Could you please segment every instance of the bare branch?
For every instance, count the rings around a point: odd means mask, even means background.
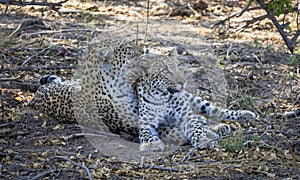
[[[283,113],[284,114],[278,113],[274,113],[270,114],[271,117],[278,118],[292,118],[300,116],[300,109],[296,109],[296,110]]]
[[[101,134],[84,133],[80,133],[74,134],[67,136],[63,137],[64,140],[67,141],[73,138],[82,137],[92,136],[99,137],[107,136],[116,137],[120,137],[120,136],[116,134],[110,133],[101,132]]]
[[[236,16],[239,17],[243,15],[244,13],[244,12],[257,9],[261,9],[262,8],[258,6],[250,8],[249,8],[251,4],[253,1],[254,0],[249,0],[247,4],[241,11],[234,13],[233,14],[228,16],[228,17],[224,19],[219,21],[212,26],[214,27],[220,24],[224,24],[225,22],[230,20],[232,18]]]
[[[49,170],[48,170],[44,172],[42,172],[42,173],[35,176],[29,179],[34,180],[39,180],[46,177],[51,174],[57,172],[57,170],[53,170],[51,169]]]
[[[91,174],[89,170],[85,165],[84,162],[82,164],[78,163],[75,162],[65,157],[61,156],[54,156],[50,158],[53,159],[62,159],[68,161],[72,164],[76,166],[78,166],[85,170],[85,171],[87,174],[89,178],[89,180],[92,180],[92,178]]]
[[[2,72],[15,71],[35,71],[46,70],[50,70],[67,69],[74,69],[78,67],[76,66],[69,66],[63,65],[59,66],[55,65],[50,65],[52,66],[40,66],[36,67],[30,66],[26,66],[10,67],[0,69]]]
[[[185,162],[188,158],[189,156],[193,154],[195,150],[196,150],[200,147],[202,147],[202,146],[210,143],[214,141],[215,141],[229,137],[231,136],[223,136],[221,137],[215,138],[210,140],[206,142],[204,142],[198,146],[191,149],[181,160],[181,162]]]
[[[286,34],[283,30],[281,26],[278,22],[276,18],[275,17],[273,12],[267,8],[267,6],[263,0],[256,0],[260,5],[267,13],[267,14],[273,23],[276,27],[282,37],[290,52],[293,53],[294,48],[294,44],[292,44],[290,40],[288,38]]]
[[[184,172],[186,172],[180,169],[174,168],[170,168],[164,167],[157,165],[145,164],[141,167],[144,168],[146,168],[160,170],[172,172],[182,172],[180,173]]]
[[[0,20],[6,15],[8,10],[9,4],[9,0],[5,0],[6,2],[5,1],[6,6],[4,11],[0,18]],[[4,4],[4,3],[3,2],[3,4]]]
[[[45,0],[42,2],[37,2],[33,1],[29,2],[14,0],[0,0],[0,4],[5,4],[21,6],[33,5],[42,6],[48,6],[52,8],[57,10],[57,6],[60,7],[61,7],[63,3],[67,2],[69,0],[64,0],[59,2],[53,3],[49,3]]]
[[[83,31],[88,32],[107,32],[116,31],[121,29],[130,24],[130,21],[129,21],[124,24],[118,27],[111,29],[97,29],[99,28],[93,29],[88,28],[76,29],[78,28],[73,29],[69,29],[55,30],[49,30],[43,31],[32,33],[26,33],[21,35],[20,38],[24,37],[25,36],[39,35],[48,34],[62,33],[73,32]]]
[[[252,19],[244,21],[247,23],[245,25],[238,29],[238,32],[240,32],[246,28],[251,24],[255,24],[254,23],[262,20],[269,17],[267,14],[264,14],[264,15],[257,17],[252,18]]]

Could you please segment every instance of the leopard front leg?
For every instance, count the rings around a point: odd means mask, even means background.
[[[158,129],[160,134],[161,134],[161,138],[167,141],[176,143],[176,138],[178,141],[178,143],[190,142],[193,146],[201,149],[208,148],[210,149],[214,147],[214,139],[219,137],[216,133],[208,129],[206,125],[206,119],[202,116],[194,113],[185,97],[183,93],[179,92],[177,93],[173,93],[169,101],[167,114],[168,114],[166,123],[165,128]]]
[[[156,131],[159,125],[159,118],[160,120],[159,113],[155,114],[156,111],[151,111],[146,107],[141,108],[139,110],[140,114],[139,127],[140,127],[139,132],[139,139],[141,144],[139,149],[141,150],[139,151],[162,151],[166,148],[165,147],[164,143],[160,140]]]
[[[140,98],[139,103],[139,139],[141,144],[140,147],[140,151],[162,151],[166,148],[164,144],[160,139],[156,130],[157,130],[159,126],[164,120],[164,112],[165,110],[164,103],[160,104],[154,104],[144,98]]]
[[[247,110],[230,110],[221,108],[214,105],[208,101],[203,99],[200,97],[193,95],[194,94],[185,93],[186,98],[190,103],[190,105],[194,112],[206,115],[208,117],[220,117],[221,121],[226,119],[231,120],[235,120],[240,122],[251,121],[256,117],[255,113],[252,112]]]
[[[183,126],[182,130],[185,135],[188,139],[192,145],[193,147],[197,147],[198,148],[203,149],[207,148],[210,149],[214,148],[214,139],[218,138],[219,136],[215,133],[212,131],[208,129],[199,121],[199,117],[196,116],[198,115],[190,114],[189,113],[188,117],[184,123],[183,121]]]
[[[139,151],[162,151],[165,149],[165,145],[164,144],[159,138],[154,128],[145,127],[141,127],[139,133],[139,137],[141,144],[139,149],[141,150]]]

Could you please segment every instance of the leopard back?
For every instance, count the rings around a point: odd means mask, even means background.
[[[102,45],[103,42],[94,44],[87,53],[83,66],[82,89],[80,108],[89,111],[94,106],[98,108],[93,113],[94,117],[91,121],[79,115],[79,121],[90,124],[97,123],[97,121],[103,121],[110,129],[110,130],[115,132],[122,131],[136,131],[137,125],[137,101],[135,92],[126,80],[125,73],[127,67],[133,59],[137,58],[143,54],[143,49],[127,41],[115,42],[117,43],[113,43]],[[94,122],[87,122],[92,121]]]

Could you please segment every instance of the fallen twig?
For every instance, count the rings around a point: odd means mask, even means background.
[[[172,172],[186,172],[183,170],[175,168],[171,168],[163,167],[158,165],[150,164],[145,164],[141,167],[146,168],[160,170]]]
[[[64,0],[59,2],[51,3],[52,2],[47,2],[47,0],[42,1],[44,2],[39,2],[33,1],[29,2],[16,0],[0,0],[0,4],[6,4],[6,6],[7,8],[9,4],[10,5],[24,6],[31,5],[43,6],[47,6],[51,7],[54,10],[58,10],[59,8],[57,7],[61,7],[63,3],[67,2],[69,0]]]
[[[250,24],[254,24],[256,22],[260,21],[269,17],[269,15],[267,14],[262,15],[257,17],[251,18],[253,19],[247,20],[245,22],[246,24],[238,29],[237,28],[237,33],[239,33],[249,26]]]
[[[240,168],[243,166],[241,165],[229,165],[222,167],[220,171],[220,172],[224,172],[225,169],[231,168],[232,169],[236,168]]]
[[[8,10],[9,4],[9,0],[6,0],[5,3],[2,4],[6,4],[6,5],[5,9],[0,18],[0,20],[6,15]]]
[[[82,164],[78,163],[75,162],[65,157],[61,156],[54,156],[50,158],[53,159],[62,159],[68,161],[72,164],[76,166],[78,166],[85,170],[85,171],[87,174],[89,178],[89,180],[92,180],[92,178],[91,174],[89,170],[85,165],[83,161]]]
[[[15,71],[32,71],[49,70],[66,69],[74,69],[78,67],[76,66],[67,66],[63,65],[59,66],[55,65],[52,65],[48,66],[40,66],[36,67],[30,66],[26,66],[10,67],[0,69],[2,71],[0,72]]]
[[[247,4],[241,11],[234,13],[233,14],[228,16],[228,17],[224,19],[219,21],[212,26],[214,27],[220,24],[224,24],[225,22],[230,20],[232,18],[236,16],[239,17],[243,15],[245,11],[246,13],[247,9],[248,11],[252,10],[261,9],[261,7],[259,6],[254,7],[250,8],[249,8],[253,0],[249,0]]]
[[[189,2],[187,5],[190,10],[194,13],[196,18],[201,16],[199,14],[199,13],[192,8]]]
[[[22,80],[15,80],[17,81],[12,81],[0,82],[1,84],[1,91],[4,92],[14,92],[16,93],[21,91],[22,90],[28,90],[34,92],[40,87],[40,83],[30,82],[19,82]],[[16,89],[17,88],[19,89]]]
[[[276,134],[280,133],[287,136],[295,136],[300,137],[300,135],[295,133],[292,133],[284,131],[272,130],[268,130],[268,132],[273,133],[278,133]],[[250,132],[245,133],[247,134],[262,133],[266,131],[252,131]]]
[[[116,137],[120,137],[119,135],[111,133],[100,132],[99,134],[84,133],[80,133],[74,134],[67,136],[63,137],[64,140],[67,141],[73,138],[82,137],[93,136],[97,137],[108,136]]]
[[[48,34],[62,33],[73,32],[77,32],[81,31],[88,32],[107,32],[116,31],[121,29],[130,24],[130,21],[128,21],[128,22],[124,24],[119,27],[114,28],[110,29],[99,29],[97,28],[93,29],[87,28],[75,29],[77,28],[73,29],[69,29],[55,30],[49,30],[43,31],[32,33],[27,33],[20,35],[20,39],[21,38],[25,36],[39,35]]]
[[[192,155],[196,149],[197,150],[199,147],[203,147],[202,146],[210,143],[214,141],[215,141],[229,137],[230,137],[229,134],[228,136],[224,136],[212,139],[199,145],[199,146],[193,148],[182,158],[180,162],[181,162],[181,163],[186,161],[190,155]]]
[[[232,48],[232,44],[231,42],[226,52],[226,59],[229,59],[230,52]]]
[[[267,125],[265,131],[257,138],[260,139],[268,132],[269,132],[269,130],[271,126],[269,125]],[[250,140],[246,141],[244,144],[243,142],[243,146],[245,146],[250,143],[251,143],[255,142],[253,140]]]
[[[289,111],[282,114],[283,113],[274,113],[270,114],[271,117],[278,118],[292,118],[300,116],[300,109],[297,109],[293,111]]]
[[[51,169],[49,170],[48,170],[44,172],[42,172],[42,173],[35,176],[29,179],[34,180],[39,180],[43,178],[48,176],[49,175],[53,173],[56,173],[57,172],[56,168],[55,170]]]
[[[297,163],[298,159],[297,159],[293,150],[290,143],[287,141],[285,141],[285,143],[288,147],[290,155],[291,153],[292,164],[297,175],[299,176],[300,175]]]
[[[0,81],[20,81],[20,78],[0,78]]]
[[[27,58],[20,66],[23,66],[27,63],[33,59],[37,57],[44,52],[52,48],[52,45],[46,48],[41,51],[37,52],[33,55]]]
[[[13,123],[6,123],[4,124],[0,124],[0,128],[10,127],[10,128],[15,126],[15,124]]]

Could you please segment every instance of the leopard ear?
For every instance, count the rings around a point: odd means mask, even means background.
[[[140,59],[136,59],[133,63],[132,61],[131,67],[128,72],[126,76],[128,82],[133,85],[138,79],[144,76],[144,75],[149,73],[149,69],[151,69],[151,66],[152,64],[150,60],[143,58],[138,58]]]
[[[144,58],[142,58],[140,59],[136,61],[135,60],[135,65],[134,65],[136,69],[138,69],[144,73],[148,72],[148,71],[151,67],[153,63],[154,62],[150,62],[152,61]]]
[[[181,56],[190,55],[191,53],[183,47],[179,46],[175,46],[172,51],[167,55],[170,57],[176,57]]]
[[[54,75],[45,75],[41,77],[40,80],[40,84],[42,85],[50,83],[61,83],[61,79],[58,77]]]

